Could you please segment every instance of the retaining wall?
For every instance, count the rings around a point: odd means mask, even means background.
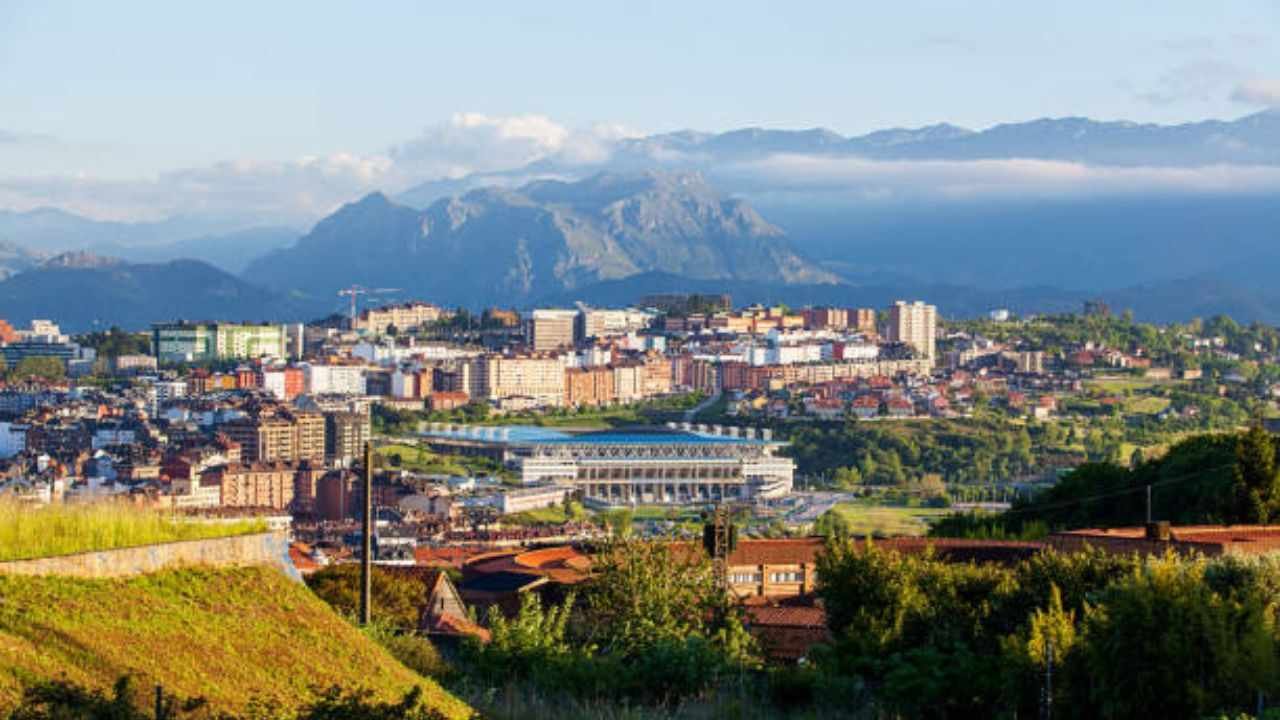
[[[287,533],[282,532],[268,532],[229,537],[175,542],[26,560],[0,562],[0,574],[39,575],[55,575],[86,578],[106,578],[131,576],[179,567],[197,566],[218,567],[239,567],[257,565],[275,566],[294,579],[301,581],[301,576],[289,558]]]

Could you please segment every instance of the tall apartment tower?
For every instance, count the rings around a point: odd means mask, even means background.
[[[551,351],[575,345],[578,311],[574,310],[546,309],[537,309],[532,312],[529,322],[532,348],[539,352]]]
[[[937,311],[935,306],[919,301],[912,302],[896,301],[889,309],[888,338],[889,342],[901,342],[913,348],[922,356],[931,361],[936,359],[935,339],[936,333]]]

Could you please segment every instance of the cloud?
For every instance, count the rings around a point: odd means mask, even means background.
[[[470,174],[515,169],[542,160],[557,160],[570,164],[593,164],[607,160],[615,143],[620,139],[637,134],[623,126],[598,125],[586,130],[573,130],[542,115],[492,116],[479,113],[458,113],[448,122],[426,128],[419,137],[392,148],[388,153],[400,173],[424,179],[455,178]]]
[[[1208,102],[1220,98],[1223,88],[1238,80],[1242,74],[1241,70],[1232,64],[1216,59],[1201,59],[1180,64],[1161,75],[1153,88],[1136,93],[1137,98],[1152,105],[1167,105],[1187,101]]]
[[[369,156],[343,152],[301,158],[287,162],[233,161],[172,171],[149,178],[118,180],[75,174],[0,177],[0,206],[21,211],[51,205],[99,219],[131,220],[158,219],[177,214],[228,214],[259,222],[308,224],[346,203],[375,190],[397,193],[423,181],[518,169],[542,159],[569,166],[597,165],[608,160],[617,141],[640,134],[626,126],[601,124],[582,130],[569,128],[541,115],[494,116],[477,113],[457,113],[447,122],[426,128],[419,136],[382,153]],[[0,132],[0,147],[11,135]]]
[[[1072,162],[1026,159],[958,161],[880,161],[800,155],[777,155],[758,161],[738,164],[720,169],[713,173],[749,190],[804,193],[828,193],[869,200],[875,199],[937,197],[960,199],[1081,196],[1113,194],[1280,192],[1280,167],[1223,165],[1189,168],[1147,167],[1098,167]]]
[[[1238,84],[1234,89],[1231,95],[1231,100],[1241,103],[1253,105],[1259,105],[1271,107],[1280,107],[1280,79],[1254,78]]]
[[[116,180],[80,175],[55,175],[32,177],[0,178],[0,205],[17,211],[52,206],[100,219],[125,220],[156,220],[175,215],[202,214],[240,217],[253,222],[306,224],[347,202],[380,187],[392,170],[392,162],[384,156],[366,157],[340,153],[322,157],[306,157],[292,162],[272,163],[237,161],[164,173],[154,178]]]
[[[33,133],[20,132],[0,129],[0,145],[50,145],[56,143],[56,139],[49,135]]]

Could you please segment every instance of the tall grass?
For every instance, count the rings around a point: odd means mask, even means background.
[[[0,561],[57,556],[82,552],[106,550],[177,541],[224,537],[266,531],[265,521],[250,519],[232,522],[208,522],[175,517],[166,512],[114,502],[36,506],[0,498]]]

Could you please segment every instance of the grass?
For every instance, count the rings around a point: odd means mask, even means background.
[[[840,503],[833,507],[834,511],[844,516],[851,526],[851,534],[856,537],[871,535],[894,536],[922,536],[927,533],[929,521],[952,513],[950,509],[867,505],[856,503]]]
[[[1128,390],[1137,391],[1159,386],[1167,386],[1179,384],[1183,381],[1157,379],[1135,376],[1099,376],[1085,382],[1086,387],[1099,390],[1108,394],[1118,394]]]
[[[1168,407],[1171,403],[1170,399],[1156,396],[1135,396],[1125,399],[1123,407],[1126,414],[1155,414],[1159,413]]]
[[[193,569],[168,571],[125,579],[100,580],[0,575],[0,717],[19,700],[24,684],[58,677],[87,687],[108,688],[120,675],[131,675],[139,688],[160,684],[170,693],[185,697],[204,697],[214,711],[243,712],[253,699],[292,708],[313,699],[318,691],[333,685],[373,690],[381,699],[397,699],[414,685],[423,687],[425,701],[452,718],[468,717],[470,709],[435,683],[410,671],[301,585],[271,568],[244,568],[231,570]]]
[[[502,517],[503,522],[521,525],[555,525],[562,524],[567,521],[568,517],[561,505],[535,509],[512,514]]]
[[[0,500],[0,561],[46,557],[170,542],[232,536],[267,531],[263,520],[248,520],[233,522],[205,522],[175,517],[164,511],[144,509],[122,503],[108,502],[80,504],[55,504],[40,506]]]

